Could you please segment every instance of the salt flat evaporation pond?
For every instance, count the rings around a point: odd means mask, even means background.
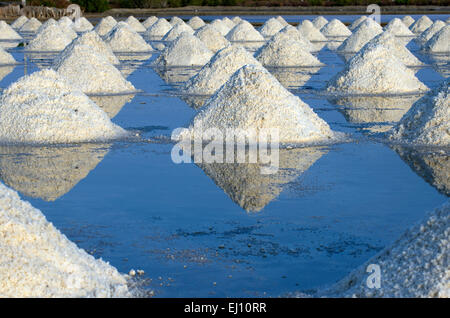
[[[332,129],[353,134],[354,142],[321,147],[286,150],[280,152],[280,166],[287,174],[263,178],[251,166],[174,164],[170,155],[173,144],[141,141],[49,147],[0,146],[0,178],[5,184],[21,193],[22,197],[41,210],[52,223],[80,247],[109,262],[121,272],[137,269],[144,269],[143,287],[159,297],[188,297],[280,296],[299,291],[310,294],[341,279],[393,241],[405,230],[447,199],[449,193],[448,166],[448,153],[437,154],[391,146],[377,141],[376,133],[387,129],[414,102],[414,97],[396,99],[382,98],[341,98],[319,94],[327,80],[344,66],[344,58],[324,47],[317,56],[327,66],[314,70],[309,69],[271,70],[279,79],[329,123]],[[170,135],[173,129],[187,125],[197,111],[187,105],[162,78],[186,80],[191,70],[174,70],[169,74],[159,74],[149,66],[154,56],[144,62],[129,62],[128,79],[141,91],[129,101],[113,97],[104,104],[112,106],[113,121],[125,128],[138,131],[146,139],[156,140]],[[15,49],[13,54],[16,60],[25,62],[9,71],[0,83],[3,89],[24,74],[38,69],[37,64],[25,58],[21,49]],[[417,72],[418,79],[434,88],[449,71],[448,64],[428,65]],[[414,46],[410,49],[420,57]]]

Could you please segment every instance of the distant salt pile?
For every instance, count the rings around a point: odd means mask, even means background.
[[[64,25],[67,26],[72,26],[73,24],[73,22],[69,17],[65,16],[61,18],[57,21],[60,26]]]
[[[130,16],[124,21],[136,32],[145,32],[146,30],[146,29],[134,16]]]
[[[38,33],[50,25],[60,25],[57,22],[57,21],[52,18],[51,18],[47,20],[43,23],[41,25],[36,32]]]
[[[2,212],[0,216],[0,235],[2,239],[0,243],[0,295],[6,297],[131,297],[125,276],[121,275],[115,268],[100,259],[96,259],[70,241],[49,222],[45,218],[41,211],[35,208],[29,203],[20,199],[19,194],[0,183],[0,208]]]
[[[283,18],[284,17],[278,16],[277,15],[276,20],[281,23],[284,27],[290,24]]]
[[[28,20],[28,18],[24,15],[22,15],[14,21],[11,25],[12,28],[17,30],[21,28]]]
[[[196,30],[204,26],[205,24],[205,23],[202,19],[197,16],[194,16],[189,20],[187,24],[193,29]]]
[[[432,20],[426,16],[423,16],[417,20],[410,26],[410,30],[414,33],[419,34],[426,30],[426,29],[432,25]]]
[[[40,21],[33,17],[30,19],[25,23],[22,26],[19,30],[21,32],[36,32],[42,24]]]
[[[242,18],[238,17],[240,16],[236,16],[232,18],[231,21],[236,25],[243,21]]]
[[[393,18],[385,27],[385,31],[386,31],[390,32],[396,36],[414,36],[414,32],[413,34],[403,23],[399,18]]]
[[[174,41],[166,47],[155,61],[154,64],[161,67],[172,66],[203,66],[210,60],[213,54],[200,39],[188,33],[184,32]]]
[[[258,132],[262,129],[279,129],[279,142],[284,143],[305,143],[327,141],[335,137],[327,123],[318,117],[310,107],[283,87],[267,70],[260,66],[246,65],[233,74],[229,80],[207,101],[202,111],[195,116],[188,129],[183,131],[180,135],[174,137],[174,139],[190,139],[202,136],[202,131],[197,131],[198,126],[203,130],[211,128],[218,129],[224,133],[229,129],[254,129]]]
[[[447,25],[446,23],[440,20],[436,20],[430,27],[420,34],[420,36],[416,39],[420,42],[426,42],[430,39],[438,32],[444,27]]]
[[[176,16],[174,16],[170,19],[169,23],[173,26],[175,26],[177,24],[182,24],[185,22],[182,19]]]
[[[317,16],[312,22],[317,29],[319,30],[323,27],[328,23],[328,20],[326,19],[322,16]]]
[[[248,22],[244,20],[237,25],[232,29],[230,31],[226,36],[226,38],[230,41],[245,41],[249,42],[254,41],[264,41],[264,37]]]
[[[320,29],[320,32],[324,35],[328,37],[346,37],[351,35],[352,33],[342,22],[337,19],[333,19]]]
[[[168,32],[172,29],[172,25],[165,19],[161,18],[156,22],[149,28],[147,30],[144,34],[145,37],[149,38],[160,39]]]
[[[117,24],[117,22],[113,17],[109,16],[102,18],[99,23],[95,26],[94,31],[98,33],[99,35],[103,37],[104,36],[111,31],[113,27]]]
[[[219,19],[215,19],[209,24],[215,27],[223,36],[225,36],[229,33],[231,29],[221,20]]]
[[[446,79],[440,86],[433,90],[416,102],[397,124],[387,135],[390,140],[406,143],[425,145],[450,146],[450,80]]]
[[[58,23],[58,25],[65,34],[73,40],[73,39],[77,38],[78,34],[75,32],[71,26],[66,24],[67,23]]]
[[[237,24],[235,23],[230,19],[228,17],[224,17],[222,20],[222,21],[230,30]]]
[[[185,32],[190,34],[194,34],[195,32],[190,26],[183,22],[183,24],[175,24],[170,31],[166,33],[162,39],[162,41],[172,41],[176,39],[181,33]]]
[[[1,46],[0,48],[0,65],[7,65],[16,64],[16,62],[13,56],[2,48]]]
[[[125,22],[119,22],[113,28],[105,37],[105,41],[111,48],[115,52],[147,52],[153,50],[151,46],[136,32]]]
[[[303,43],[290,37],[286,34],[282,34],[275,36],[260,48],[255,54],[255,58],[262,64],[266,66],[279,67],[310,66],[318,66],[323,65],[317,58],[304,49]]]
[[[271,18],[265,22],[259,30],[260,34],[264,37],[270,37],[274,35],[282,29],[284,28],[284,25],[279,22],[276,18]]]
[[[151,16],[149,17],[143,22],[142,23],[143,26],[147,29],[152,26],[152,25],[158,21],[158,18],[155,16]]]
[[[300,33],[300,31],[294,27],[290,25],[289,25],[285,27],[275,35],[272,38],[272,40],[277,37],[286,35],[290,37],[292,39],[300,42],[303,43],[303,49],[306,51],[310,52],[315,51],[314,47],[310,41]]]
[[[26,50],[31,51],[62,51],[67,45],[71,43],[72,38],[65,34],[59,26],[58,24],[49,24],[36,35],[29,43],[26,47]]]
[[[197,37],[214,53],[225,47],[230,44],[230,42],[216,30],[213,26],[208,24],[204,26],[197,30],[194,34]]]
[[[328,92],[336,92],[344,94],[387,94],[410,93],[428,90],[426,86],[416,78],[413,71],[409,69],[393,54],[391,50],[382,45],[366,45],[361,51],[351,58],[346,65],[344,69],[329,81],[327,88]]]
[[[205,95],[212,95],[238,70],[245,65],[249,64],[256,65],[261,65],[249,52],[239,45],[230,45],[215,54],[211,59],[197,74],[187,81],[183,90],[188,94]]]
[[[405,16],[401,19],[405,26],[409,28],[415,21],[411,16]]]
[[[301,35],[311,41],[319,42],[320,41],[327,41],[326,37],[316,28],[312,22],[308,20],[304,20],[299,24],[297,28]]]
[[[422,49],[429,52],[436,53],[446,53],[450,52],[450,25],[446,25],[446,26],[436,33],[423,45]]]
[[[125,136],[125,130],[112,123],[106,113],[104,112],[82,92],[67,82],[67,80],[52,70],[43,70],[23,77],[11,85],[3,92],[0,105],[0,141],[7,143],[67,143],[110,140]]]
[[[364,15],[360,17],[354,21],[353,22],[348,28],[349,28],[349,30],[353,31],[355,29],[363,22],[367,19],[367,16],[364,16]]]
[[[84,17],[82,17],[75,19],[75,20],[72,27],[77,32],[83,32],[92,30],[94,28],[92,24]]]
[[[372,19],[367,19],[361,23],[353,32],[337,49],[338,51],[343,52],[357,52],[367,43],[372,39],[379,34],[383,32],[382,27],[376,22]]]
[[[21,40],[22,38],[14,29],[5,22],[4,21],[0,21],[0,40]]]

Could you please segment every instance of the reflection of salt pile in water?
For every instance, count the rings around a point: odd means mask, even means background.
[[[308,20],[304,20],[303,22],[299,24],[297,28],[301,35],[306,38],[310,41],[327,41],[326,37],[314,26],[312,22]]]
[[[125,21],[134,31],[139,32],[145,32],[146,30],[146,28],[133,16],[129,16]]]
[[[92,30],[94,28],[92,24],[84,17],[79,17],[81,18],[76,18],[72,26],[75,31],[78,32],[83,32]]]
[[[221,20],[219,19],[215,19],[209,24],[214,27],[224,36],[226,36],[230,31],[231,30],[229,26]]]
[[[446,23],[440,20],[437,20],[427,29],[423,32],[420,35],[417,39],[420,42],[424,42],[428,41],[432,37],[444,27],[447,25]]]
[[[363,22],[367,19],[367,16],[362,16],[360,17],[354,21],[352,23],[348,28],[349,28],[349,30],[353,31],[355,29]]]
[[[8,87],[3,93],[0,105],[0,141],[10,143],[65,143],[109,140],[125,136],[125,130],[112,123],[106,114],[82,92],[72,86],[62,77],[52,70],[43,70],[23,77]]]
[[[290,68],[292,67],[284,68],[278,68],[280,67],[270,68],[268,66],[268,69],[273,76],[286,88],[291,89],[297,89],[303,86],[311,79],[312,75],[318,72],[321,67],[298,67]]]
[[[263,42],[265,41],[263,36],[248,22],[244,20],[241,22],[232,29],[229,32],[226,36],[226,38],[230,41],[243,41],[247,42],[258,41]]]
[[[188,33],[184,32],[174,41],[167,46],[161,53],[158,58],[154,61],[154,65],[162,67],[167,66],[202,66],[208,62],[213,55],[213,54],[200,39]]]
[[[359,25],[353,32],[337,49],[338,51],[345,52],[357,52],[367,43],[372,39],[379,34],[383,32],[381,26],[376,22],[372,19],[367,19]]]
[[[161,78],[165,82],[174,86],[181,86],[192,77],[198,73],[200,67],[159,67],[155,69],[156,72]],[[182,98],[183,100],[183,95]]]
[[[12,55],[4,50],[1,46],[0,48],[0,65],[5,65],[16,64],[16,61]]]
[[[271,18],[265,22],[261,27],[259,30],[260,34],[264,37],[270,37],[274,35],[282,29],[284,28],[284,25],[279,22],[276,18]]]
[[[102,18],[99,23],[95,26],[94,31],[98,33],[100,35],[98,36],[104,36],[111,31],[113,27],[117,24],[117,22],[113,17],[109,16]]]
[[[214,53],[230,44],[230,42],[217,31],[213,26],[209,25],[205,25],[196,31],[194,34],[197,37]]]
[[[122,94],[120,95],[106,95],[94,96],[90,96],[90,99],[94,101],[103,111],[105,111],[110,118],[114,118],[118,114],[125,104],[129,102],[134,98],[134,94]]]
[[[4,21],[0,21],[0,40],[21,40],[22,38],[14,29],[5,22]]]
[[[155,22],[152,26],[148,28],[144,34],[145,37],[152,39],[160,39],[168,32],[172,29],[172,25],[165,19],[164,18],[160,18],[157,22]]]
[[[450,25],[446,25],[446,26],[436,33],[422,46],[422,50],[434,53],[446,53],[450,52]]]
[[[77,39],[73,40],[71,44],[64,49],[67,50],[76,45],[87,45],[93,48],[96,52],[104,57],[112,64],[121,64],[117,58],[112,51],[110,47],[103,42],[103,41],[95,31],[89,31],[80,35]]]
[[[322,293],[326,296],[351,297],[440,297],[446,298],[450,297],[450,283],[449,260],[448,256],[450,252],[448,243],[450,222],[450,203],[447,202],[427,215],[426,219],[412,227],[403,234],[390,246],[386,248],[328,290]],[[367,284],[368,278],[367,268],[371,264],[379,265],[381,281],[381,288],[374,288]]]
[[[181,33],[185,32],[190,34],[194,34],[195,31],[189,26],[185,23],[183,23],[185,22],[174,25],[170,31],[166,33],[162,39],[162,41],[172,41],[176,39]]]
[[[433,24],[432,20],[426,16],[423,16],[417,20],[410,26],[410,30],[414,33],[418,34],[423,32],[424,31]]]
[[[7,66],[0,66],[0,81],[2,80],[14,70],[15,66],[13,65],[9,65]]]
[[[328,82],[327,89],[330,92],[338,92],[348,94],[392,94],[418,92],[427,90],[426,86],[416,78],[413,71],[407,68],[397,57],[392,54],[391,50],[382,45],[378,45],[372,46],[366,45],[363,49],[349,60],[343,71],[337,74]]]
[[[403,23],[399,18],[393,18],[385,27],[385,31],[386,31],[390,32],[396,36],[414,36],[414,32],[413,34]]]
[[[414,104],[412,108],[408,111],[402,119],[388,134],[388,138],[395,141],[415,144],[448,146],[450,143],[450,99],[449,94],[450,90],[449,83],[449,79],[443,81],[441,85],[430,92]]]
[[[0,205],[2,213],[0,215],[0,235],[2,239],[0,243],[0,294],[4,297],[124,297],[131,296],[128,290],[126,279],[116,269],[100,259],[96,259],[70,241],[53,226],[38,209],[34,208],[28,202],[22,201],[16,192],[0,184]]]
[[[194,16],[189,20],[187,24],[193,29],[195,30],[199,29],[204,26],[205,26],[205,22],[200,18],[198,16]]]
[[[33,17],[30,19],[25,23],[22,26],[19,30],[21,32],[36,32],[42,24],[40,21]]]
[[[319,30],[323,27],[328,23],[328,20],[322,16],[317,16],[312,22],[315,27]]]
[[[158,21],[158,18],[155,16],[151,16],[149,17],[143,22],[142,23],[143,26],[147,29],[152,26],[152,25]]]
[[[405,16],[401,19],[404,25],[409,28],[415,21],[411,16]]]
[[[124,22],[120,22],[115,25],[107,35],[105,35],[105,41],[111,48],[115,52],[147,52],[153,50],[151,46],[145,42],[145,40],[127,24]]]
[[[93,170],[108,152],[109,145],[105,144],[95,144],[85,143],[75,146],[47,146],[43,147],[31,146],[4,146],[0,147],[0,175],[3,182],[10,187],[29,197],[40,198],[46,201],[53,201],[67,193]]]
[[[49,24],[38,33],[29,43],[26,47],[26,50],[31,51],[59,51],[63,50],[66,46],[72,42],[72,38],[63,32],[59,25],[55,24]]]
[[[260,66],[252,65],[246,65],[232,75],[228,81],[206,102],[203,109],[194,118],[188,129],[173,137],[176,139],[190,139],[200,137],[205,129],[213,128],[225,133],[227,129],[254,129],[256,133],[264,129],[279,129],[279,142],[285,142],[304,143],[330,141],[334,135],[327,123],[317,116],[310,107],[288,91],[265,69]],[[260,141],[264,140],[264,136],[260,135]]]
[[[342,22],[337,19],[333,19],[320,29],[320,32],[324,35],[328,37],[346,37],[351,35],[352,33]]]

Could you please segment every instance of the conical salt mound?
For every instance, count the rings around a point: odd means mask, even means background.
[[[174,41],[166,47],[155,61],[154,64],[161,67],[172,66],[203,66],[210,60],[213,54],[200,39],[188,33],[184,32]]]
[[[416,39],[420,42],[426,42],[430,39],[438,32],[444,27],[447,25],[446,23],[440,20],[438,20],[434,22],[433,23],[430,27],[420,34],[420,36]]]
[[[84,32],[92,30],[94,28],[92,24],[84,17],[80,17],[80,18],[75,19],[73,26],[72,26],[75,31],[78,32]]]
[[[277,15],[276,20],[281,23],[284,27],[290,24],[283,18],[284,17],[278,16]]]
[[[396,36],[414,36],[414,32],[413,34],[403,23],[399,18],[393,18],[385,27],[385,31],[386,31],[390,32]]]
[[[299,24],[297,28],[301,35],[311,41],[319,42],[320,41],[327,41],[326,37],[316,28],[312,22],[308,20],[304,20]]]
[[[447,25],[444,27],[434,35],[423,45],[422,49],[429,52],[436,53],[446,53],[450,52],[450,25]]]
[[[103,37],[104,36],[111,31],[113,27],[117,24],[117,22],[113,17],[109,16],[106,17],[101,19],[99,23],[95,26],[94,31],[98,33],[99,35]]]
[[[197,30],[194,34],[197,37],[214,53],[227,46],[231,43],[217,31],[213,26],[208,24],[204,26]]]
[[[82,92],[71,85],[61,76],[52,70],[43,70],[23,77],[11,85],[3,92],[0,105],[0,141],[6,143],[69,143],[110,140],[122,137],[127,134],[123,129],[112,123],[106,113],[104,112]]]
[[[426,30],[426,29],[432,25],[432,20],[426,16],[423,16],[417,20],[410,26],[410,30],[414,33],[419,34]]]
[[[70,38],[73,40],[73,39],[77,38],[78,35],[73,29],[69,24],[69,26],[64,23],[59,24],[58,22],[58,25],[63,32],[64,33]]]
[[[222,21],[230,30],[237,24],[232,21],[232,20],[227,17],[226,17],[222,19]]]
[[[133,16],[129,16],[125,21],[134,31],[139,32],[145,32],[146,30],[146,28]]]
[[[204,26],[205,26],[205,22],[200,18],[198,16],[194,16],[189,20],[187,24],[193,29],[196,30]]]
[[[33,17],[30,19],[25,23],[22,26],[19,30],[21,32],[36,32],[42,24],[40,21]]]
[[[344,69],[329,81],[327,88],[328,92],[337,92],[345,94],[392,94],[418,92],[427,90],[427,87],[415,77],[414,72],[406,67],[389,49],[382,45],[366,46],[358,53],[349,60]]]
[[[314,47],[310,41],[305,37],[294,27],[290,25],[287,26],[283,28],[283,29],[273,36],[271,40],[276,40],[277,37],[282,37],[287,36],[294,40],[301,42],[303,46],[303,50],[310,52],[314,51]]]
[[[22,15],[14,21],[11,25],[12,28],[17,30],[21,28],[28,20],[28,18],[26,16]]]
[[[329,21],[325,18],[322,16],[317,16],[312,22],[315,27],[319,30],[326,25]]]
[[[66,46],[72,42],[72,38],[65,34],[59,26],[58,24],[49,24],[46,28],[42,29],[29,43],[26,47],[26,50],[31,51],[62,51]]]
[[[143,22],[142,23],[143,26],[147,29],[152,26],[152,25],[158,21],[158,18],[155,16],[151,16],[149,17]]]
[[[69,17],[65,16],[61,18],[57,21],[60,26],[64,25],[69,26],[71,27],[73,24],[73,22]]]
[[[262,64],[266,66],[277,67],[313,66],[318,66],[323,65],[318,59],[305,50],[303,43],[292,38],[285,34],[282,34],[275,36],[260,48],[255,54],[255,58]]]
[[[168,32],[172,29],[172,25],[165,19],[161,18],[156,22],[149,28],[147,30],[144,34],[145,37],[150,38],[160,39],[161,38]]]
[[[187,94],[208,95],[212,95],[238,70],[246,64],[260,65],[258,61],[246,50],[242,47],[237,45],[230,45],[216,53],[211,59],[198,73],[186,82],[184,90]]]
[[[105,37],[105,42],[110,45],[111,49],[115,52],[147,52],[153,50],[151,46],[136,32],[125,22],[119,22],[113,28]]]
[[[46,21],[38,28],[37,33],[41,32],[42,30],[50,25],[59,25],[55,19],[51,18]]]
[[[352,35],[347,38],[337,49],[337,51],[344,52],[357,52],[367,43],[372,39],[379,34],[383,32],[382,27],[376,22],[372,19],[366,19],[353,31]]]
[[[215,19],[209,24],[211,25],[217,29],[223,36],[225,36],[229,33],[231,29],[221,20],[219,19]]]
[[[10,26],[5,22],[4,21],[0,21],[0,40],[19,40],[23,38]]]
[[[320,29],[320,32],[324,35],[328,37],[346,37],[351,35],[352,33],[342,22],[337,19],[333,19]]]
[[[217,129],[226,134],[227,129],[236,129],[241,130],[254,129],[257,133],[264,129],[278,129],[280,143],[305,143],[327,141],[335,137],[327,123],[318,117],[310,107],[283,87],[267,70],[260,66],[246,65],[233,74],[229,80],[207,101],[203,109],[194,118],[189,128],[177,136],[172,136],[176,139],[193,139],[203,135],[203,131],[210,128]],[[266,140],[261,134],[260,141]]]
[[[404,25],[409,28],[415,21],[411,16],[405,16],[401,19]]]
[[[240,16],[236,16],[232,18],[231,21],[236,25],[240,23],[242,20],[243,22],[242,18],[238,17]]]
[[[194,34],[195,31],[189,26],[187,24],[183,23],[184,24],[175,24],[170,31],[166,33],[162,39],[162,41],[172,41],[176,39],[181,33],[185,32],[190,34]]]
[[[232,29],[230,31],[226,36],[226,38],[230,41],[245,41],[249,42],[254,41],[264,41],[264,37],[248,22],[247,21],[243,21],[237,25]]]
[[[182,24],[185,22],[182,19],[176,16],[174,16],[170,19],[170,23],[173,27],[174,26],[177,24]]]
[[[85,93],[89,94],[120,93],[125,93],[135,91],[134,86],[123,77],[119,70],[112,65],[104,56],[98,53],[95,49],[90,46],[81,44],[76,44],[64,50],[53,62],[52,68],[62,76],[66,78],[69,83],[79,88]]]
[[[392,130],[388,134],[388,138],[395,141],[414,144],[427,145],[450,146],[450,80],[447,79],[437,88],[431,91],[426,95],[415,103]]]
[[[16,64],[16,62],[14,58],[11,54],[7,52],[1,47],[0,48],[0,65],[5,65]]]
[[[349,30],[353,31],[355,29],[363,22],[367,19],[367,16],[362,16],[360,17],[354,21],[353,22],[348,28],[349,28]]]
[[[284,28],[284,25],[281,23],[275,18],[271,18],[265,22],[261,27],[259,31],[262,36],[267,38],[272,36]]]

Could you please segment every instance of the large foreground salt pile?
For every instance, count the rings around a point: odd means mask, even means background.
[[[113,17],[109,16],[102,18],[99,23],[95,26],[94,31],[98,33],[99,35],[103,37],[104,36],[111,31],[113,27],[117,24],[117,22]]]
[[[324,35],[328,37],[346,37],[351,35],[352,33],[342,22],[337,19],[333,19],[320,29],[320,32]]]
[[[447,79],[437,88],[433,90],[416,102],[392,130],[387,134],[390,140],[398,141],[403,143],[407,143],[427,145],[431,145],[450,146],[450,140],[450,80]]]
[[[24,15],[22,15],[14,21],[11,25],[12,28],[17,30],[21,28],[28,20],[28,18]]]
[[[322,16],[317,16],[312,22],[315,27],[319,30],[326,25],[329,21],[325,18]]]
[[[426,29],[432,25],[432,20],[426,16],[423,16],[417,20],[410,26],[410,30],[414,33],[419,34],[426,30]]]
[[[0,48],[0,65],[7,65],[16,64],[16,61],[12,55],[6,51],[1,47]]]
[[[297,28],[301,35],[306,38],[310,41],[327,41],[326,37],[316,28],[312,22],[308,20],[304,20],[299,24]]]
[[[0,40],[19,40],[23,38],[10,26],[5,22],[4,21],[0,21]]]
[[[40,21],[33,17],[30,19],[25,23],[22,26],[19,30],[21,32],[36,32],[42,24]]]
[[[109,46],[105,44],[98,34],[94,31],[90,31],[83,33],[68,45],[65,50],[67,50],[76,45],[87,45],[93,48],[96,52],[104,57],[112,64],[118,65],[120,62],[113,52]]]
[[[195,30],[199,29],[204,26],[205,26],[205,22],[200,18],[198,16],[194,16],[189,20],[187,24],[193,29]]]
[[[361,23],[353,32],[337,49],[338,51],[345,52],[357,52],[367,43],[372,39],[379,34],[383,32],[383,31],[380,25],[372,19],[367,19]]]
[[[363,49],[349,60],[343,71],[334,76],[329,82],[327,88],[328,92],[337,92],[347,94],[387,94],[410,93],[428,90],[426,86],[416,78],[413,71],[407,68],[389,49],[382,45],[376,45],[374,46],[366,45]]]
[[[434,53],[446,53],[450,52],[450,25],[446,25],[446,26],[436,33],[424,44],[422,48],[424,51],[428,51]]]
[[[420,42],[426,42],[430,39],[438,32],[444,27],[447,25],[446,23],[440,20],[438,20],[434,22],[433,23],[430,27],[420,34],[420,36],[416,39]]]
[[[190,34],[194,34],[195,32],[190,26],[183,22],[184,23],[179,23],[174,25],[170,31],[166,33],[162,39],[162,41],[172,41],[176,39],[181,33],[185,32]]]
[[[219,130],[225,135],[227,129],[254,129],[257,133],[264,129],[279,129],[279,142],[295,143],[325,142],[332,139],[334,135],[327,123],[317,116],[310,107],[283,87],[267,70],[260,66],[246,65],[232,75],[228,81],[207,101],[204,107],[194,118],[188,130],[184,130],[179,136],[172,136],[176,139],[185,139],[204,138],[203,131],[210,128]],[[265,140],[264,136],[260,135],[260,141]]]
[[[100,259],[96,259],[70,241],[49,222],[41,212],[26,201],[22,201],[16,192],[0,184],[0,235],[2,239],[0,243],[0,297],[127,297],[131,296],[127,286],[127,280],[115,268]]]
[[[149,17],[143,22],[142,23],[143,26],[147,29],[152,26],[152,25],[158,21],[158,18],[155,16],[151,16]]]
[[[72,42],[72,38],[64,32],[58,24],[49,24],[39,32],[29,43],[26,47],[26,50],[31,51],[59,51],[63,50],[66,46]]]
[[[248,22],[244,20],[241,22],[232,29],[229,32],[226,36],[226,38],[230,41],[247,41],[245,42],[259,41],[263,42],[264,41],[264,37]]]
[[[144,32],[146,31],[146,27],[145,27],[133,16],[129,16],[125,21],[134,31],[139,32]]]
[[[110,140],[123,137],[127,135],[126,131],[111,122],[108,116],[82,92],[70,84],[62,77],[53,70],[43,70],[23,77],[11,85],[3,92],[0,105],[0,143],[67,143]]]
[[[363,22],[367,19],[367,16],[362,16],[352,22],[352,23],[349,27],[348,26],[349,30],[353,31],[355,29]]]
[[[84,17],[76,18],[72,26],[75,31],[78,32],[83,32],[92,30],[94,28],[92,24]]]
[[[209,50],[203,42],[195,36],[188,33],[184,32],[174,41],[167,46],[161,53],[158,58],[154,61],[154,65],[162,67],[171,66],[203,66],[210,60],[213,55],[213,52]]]
[[[388,31],[397,36],[414,36],[414,32],[413,34],[404,24],[399,18],[393,18],[385,27],[385,31]]]
[[[259,31],[262,36],[267,38],[272,36],[284,28],[284,25],[281,23],[275,18],[271,18],[265,22],[261,27]]]
[[[150,38],[159,39],[161,38],[168,32],[172,29],[172,25],[165,19],[164,18],[160,18],[157,22],[155,22],[152,26],[148,28],[144,34],[145,37]]]
[[[415,21],[411,16],[405,16],[401,19],[404,25],[409,28]]]
[[[118,22],[113,28],[105,37],[105,41],[111,48],[115,52],[148,52],[154,49],[136,32],[125,22]]]
[[[217,29],[223,36],[226,36],[229,32],[231,29],[226,23],[219,19],[216,19],[212,21],[211,20],[210,25],[211,25]]]
[[[230,43],[224,36],[211,25],[210,26],[209,24],[204,26],[197,30],[194,34],[197,37],[214,53],[223,48],[229,45]]]

